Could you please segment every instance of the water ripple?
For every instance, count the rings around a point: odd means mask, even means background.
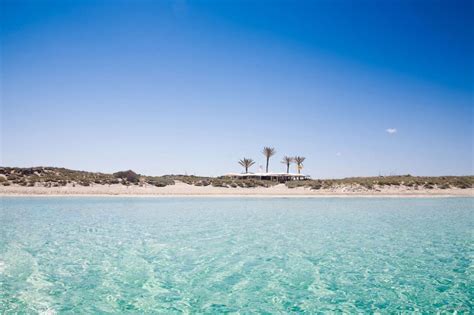
[[[473,290],[473,198],[432,199],[241,199],[171,198],[167,199],[63,198],[3,198],[0,212],[3,224],[0,239],[0,313],[36,313],[40,314],[77,313],[307,313],[341,312],[346,313],[396,313],[417,312],[468,313],[472,310]]]

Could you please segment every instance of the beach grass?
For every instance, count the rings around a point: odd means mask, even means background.
[[[118,172],[112,174],[82,171],[53,167],[34,167],[30,168],[0,167],[0,185],[6,186],[15,185],[30,187],[38,186],[45,187],[59,187],[69,185],[75,186],[108,185],[114,185],[119,184],[127,186],[148,186],[163,187],[180,182],[195,186],[208,186],[226,188],[243,188],[270,187],[279,184],[275,181],[251,179],[234,179],[223,177],[211,177],[188,175],[176,175],[150,176],[138,174],[130,170]],[[474,176],[444,176],[434,177],[402,175],[397,176],[355,177],[336,179],[321,179],[294,181],[289,181],[284,184],[289,188],[305,187],[314,190],[348,187],[370,190],[376,190],[386,187],[403,186],[415,189],[448,189],[453,188],[466,189],[474,187]]]

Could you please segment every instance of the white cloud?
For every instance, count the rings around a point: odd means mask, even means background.
[[[397,129],[395,128],[390,128],[386,129],[386,132],[390,134],[394,134],[397,133]]]

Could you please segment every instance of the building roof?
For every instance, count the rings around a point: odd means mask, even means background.
[[[296,177],[308,177],[307,175],[295,173],[276,173],[271,172],[267,173],[228,173],[223,176],[225,176],[231,177],[229,176],[238,177],[251,176],[255,177],[272,176],[279,177],[277,176]]]

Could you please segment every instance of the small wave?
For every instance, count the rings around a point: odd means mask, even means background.
[[[43,311],[39,312],[40,315],[53,315],[57,314],[56,310],[49,308]]]

